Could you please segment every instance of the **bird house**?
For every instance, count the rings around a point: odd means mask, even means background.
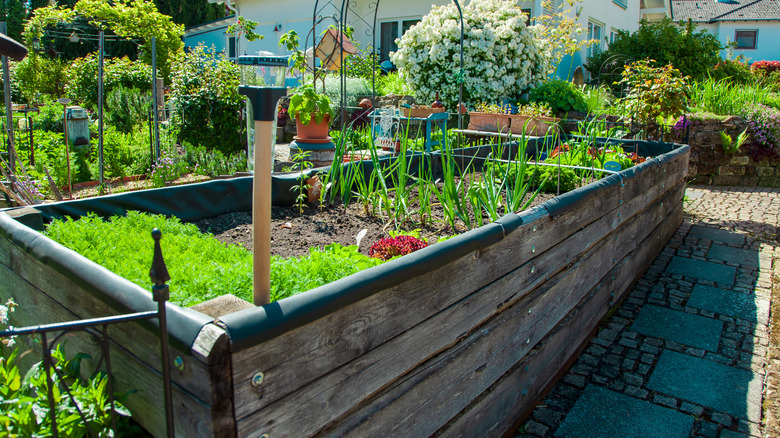
[[[339,69],[344,58],[351,54],[356,54],[357,50],[351,41],[337,29],[329,28],[323,35],[321,40],[315,51],[316,56],[321,60],[324,67],[330,70],[335,70]]]

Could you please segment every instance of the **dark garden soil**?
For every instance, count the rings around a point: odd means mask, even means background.
[[[367,255],[371,245],[382,237],[388,237],[390,231],[396,230],[393,221],[365,213],[362,203],[352,202],[346,208],[341,204],[322,208],[316,203],[306,205],[300,213],[297,206],[283,207],[272,206],[271,243],[271,254],[286,257],[308,255],[310,247],[321,247],[335,242],[345,246],[358,244],[356,237],[363,229],[368,230],[359,245],[360,252]],[[195,222],[201,231],[208,232],[224,243],[239,244],[252,251],[252,226],[251,211],[227,213],[213,218],[205,219]],[[420,224],[419,216],[415,213],[411,219],[401,224],[400,229],[406,231],[418,230],[419,234],[431,243],[436,242],[439,237],[455,235],[466,231],[465,227],[454,230],[447,224],[440,220]],[[555,196],[548,194],[540,193],[534,201],[533,205],[539,204]],[[433,214],[435,218],[443,217],[439,206],[433,205]]]

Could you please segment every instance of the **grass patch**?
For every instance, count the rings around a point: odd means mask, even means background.
[[[46,233],[50,238],[146,289],[150,289],[149,271],[153,253],[152,228],[160,228],[163,238],[161,242],[165,259],[170,275],[171,302],[186,307],[229,293],[252,303],[252,254],[240,246],[223,244],[211,234],[201,233],[195,225],[182,223],[178,219],[130,211],[126,216],[114,216],[105,221],[93,214],[77,220],[54,221],[48,227]],[[381,263],[382,261],[359,254],[355,246],[344,247],[333,243],[322,249],[312,248],[309,256],[288,258],[273,256],[271,260],[271,300],[275,301],[331,282]]]

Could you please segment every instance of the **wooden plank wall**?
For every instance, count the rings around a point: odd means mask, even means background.
[[[230,381],[228,343],[225,331],[214,324],[207,324],[201,331],[190,351],[181,351],[171,346],[171,360],[182,357],[184,367],[181,371],[172,365],[175,426],[177,436],[198,437],[235,436]],[[7,238],[0,238],[0,302],[12,298],[21,306],[11,315],[14,326],[23,326],[62,322],[115,315],[116,311],[94,296],[86,292],[67,278],[31,256]],[[162,387],[159,334],[144,328],[137,323],[125,323],[109,327],[111,361],[116,392],[137,391],[129,397],[126,404],[133,413],[136,421],[156,436],[165,436],[165,413]],[[65,351],[71,355],[82,351],[97,359],[101,353],[97,338],[84,333],[66,335]],[[40,360],[40,350],[27,356]],[[88,361],[83,367],[91,367]],[[213,382],[224,382],[221,386]]]
[[[653,165],[637,176],[603,188],[599,195],[556,218],[545,214],[511,232],[500,242],[454,261],[423,276],[407,280],[306,325],[233,355],[233,378],[238,435],[279,437],[330,436],[494,436],[508,431],[563,368],[613,304],[646,269],[682,221],[682,201],[688,153],[676,155],[661,166]],[[251,386],[253,374],[263,372],[263,384]]]

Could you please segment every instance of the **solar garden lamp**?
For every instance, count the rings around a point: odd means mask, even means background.
[[[254,82],[258,85],[239,85],[239,94],[247,96],[247,114],[249,139],[248,144],[248,168],[253,171],[252,213],[253,233],[253,300],[255,305],[262,305],[270,303],[270,263],[271,175],[273,164],[278,99],[286,95],[286,88],[283,84],[289,57],[283,56],[264,57],[256,56],[240,56],[239,65],[256,67],[252,79],[244,77],[244,69],[242,69],[242,83]],[[271,75],[274,86],[260,85],[266,81],[259,79],[266,76],[266,67],[271,67],[274,71]]]
[[[68,139],[67,116],[67,105],[71,103],[71,99],[67,98],[60,98],[56,101],[63,105],[64,112],[63,115],[64,135],[66,154],[67,171],[67,175],[69,191],[69,198],[72,199],[72,184],[70,167]]]

